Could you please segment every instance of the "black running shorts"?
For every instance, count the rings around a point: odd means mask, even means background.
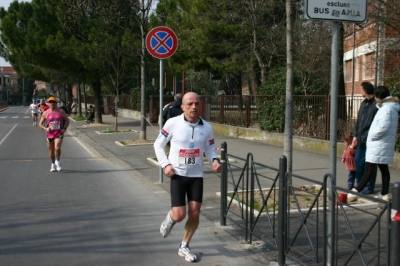
[[[63,139],[64,135],[61,135],[55,138],[47,138],[47,143],[53,143],[54,141],[54,139],[59,138],[59,139]]]
[[[176,175],[174,175],[171,179],[170,189],[171,193],[171,201],[172,207],[186,206],[186,202],[185,197],[187,196],[188,203],[190,201],[202,202],[203,194],[203,178],[201,177],[196,178],[190,177],[192,178]]]

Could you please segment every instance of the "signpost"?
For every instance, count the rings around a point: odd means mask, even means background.
[[[367,20],[367,0],[306,0],[306,10],[305,14],[308,19],[327,20],[333,21],[332,26],[331,76],[330,131],[330,173],[333,177],[331,184],[337,185],[336,184],[337,129],[338,103],[338,86],[339,82],[338,73],[338,65],[339,55],[340,27],[339,22],[344,22],[365,23]],[[329,218],[327,219],[328,223],[327,230],[327,248],[329,251],[324,258],[324,265],[334,265],[334,248],[332,245],[334,242],[334,233],[331,225],[335,222],[334,199],[335,196],[332,187],[327,186],[326,190],[329,190],[329,209],[331,210],[328,214]]]
[[[176,35],[170,28],[162,26],[154,28],[150,30],[146,37],[146,47],[149,53],[154,57],[160,59],[159,91],[160,95],[159,105],[159,109],[160,132],[162,128],[163,95],[163,60],[172,56],[176,52],[178,45],[178,40]],[[160,173],[159,180],[161,184],[163,181],[163,170],[160,165]]]
[[[348,22],[365,23],[367,19],[367,0],[329,0],[307,0],[306,7],[306,13],[307,18],[312,19],[324,20],[337,21]]]

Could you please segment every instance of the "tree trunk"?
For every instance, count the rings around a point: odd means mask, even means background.
[[[81,90],[80,83],[78,83],[77,90],[77,96],[78,112],[78,116],[82,116],[82,107],[81,102],[82,104],[81,97]]]
[[[95,99],[95,122],[98,123],[102,123],[102,105],[101,87],[101,83],[99,79],[98,81],[94,82],[91,83],[92,88],[94,93]]]
[[[142,41],[141,58],[141,125],[139,139],[141,140],[145,140],[146,138],[146,105],[145,84],[145,54],[146,46],[145,42],[146,36],[146,30],[147,30],[145,26],[146,11],[144,8],[144,1],[146,0],[142,0],[141,5],[141,37]]]

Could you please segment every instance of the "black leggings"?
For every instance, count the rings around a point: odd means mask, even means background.
[[[372,176],[376,173],[377,167],[378,167],[381,173],[382,183],[382,188],[381,195],[385,195],[388,194],[390,182],[390,174],[388,164],[377,164],[366,162],[365,163],[365,170],[364,175],[357,189],[358,191],[362,191],[362,190],[367,184],[370,180]]]

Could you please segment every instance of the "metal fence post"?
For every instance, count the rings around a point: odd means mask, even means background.
[[[253,162],[254,161],[252,153],[249,153],[248,158],[249,158],[248,163],[248,170],[250,170],[250,176],[248,176],[250,183],[250,208],[248,206],[248,209],[250,209],[249,225],[249,242],[250,246],[252,243],[253,229],[254,217],[254,208],[255,192],[254,190],[255,186]],[[247,192],[248,194],[248,190],[249,188],[247,188]],[[248,201],[247,204],[248,205],[249,205]]]
[[[227,170],[227,143],[222,141],[221,146],[221,161],[220,159],[222,169],[221,170],[221,196],[220,217],[220,225],[222,226],[226,226],[226,215],[225,217],[227,206],[227,175],[228,177]]]
[[[400,240],[399,242],[400,236],[400,183],[398,182],[393,185],[392,201],[391,218],[392,219],[391,224],[392,231],[390,235],[390,265],[398,265],[398,264],[400,260]]]
[[[287,242],[287,223],[286,225],[287,219],[287,182],[286,178],[287,164],[287,160],[286,156],[282,155],[279,160],[279,188],[278,223],[278,264],[282,266],[285,265],[286,252]]]

